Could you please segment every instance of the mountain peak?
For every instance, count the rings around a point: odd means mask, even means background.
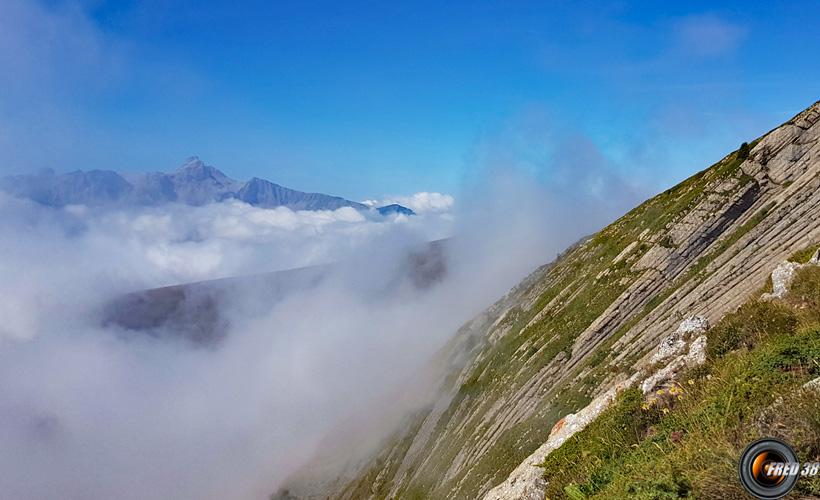
[[[200,168],[205,165],[199,157],[194,155],[187,158],[183,162],[176,170],[179,171],[188,169],[193,168]]]
[[[230,178],[217,168],[206,164],[198,156],[191,156],[175,171],[173,175],[178,181],[185,182],[201,182],[205,181],[228,187],[232,187],[238,184],[238,182]]]
[[[397,214],[409,216],[417,214],[413,210],[398,204],[395,203],[380,207],[376,209],[380,215],[384,215]]]
[[[198,156],[191,156],[184,161],[176,170],[177,173],[186,172],[197,172],[218,171],[216,168],[205,164]]]

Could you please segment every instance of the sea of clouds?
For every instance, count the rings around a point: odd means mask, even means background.
[[[261,209],[233,201],[196,207],[178,205],[110,210],[78,206],[55,209],[0,194],[0,418],[0,490],[11,499],[62,498],[73,499],[186,499],[265,498],[308,459],[329,429],[413,377],[462,323],[492,302],[537,265],[551,259],[560,248],[545,232],[531,232],[533,224],[550,226],[535,191],[501,182],[498,189],[518,189],[515,206],[501,201],[514,199],[503,192],[469,204],[481,206],[481,221],[473,219],[444,194],[415,195],[417,216],[374,217],[348,208],[325,212],[295,212],[285,208]],[[115,326],[103,327],[98,311],[111,299],[133,290],[336,262],[334,275],[317,287],[293,293],[270,307],[228,310],[231,329],[221,344],[205,349],[164,337],[125,335]],[[393,280],[409,252],[423,250],[427,242],[451,236],[444,279],[430,287],[396,286]],[[230,298],[234,305],[260,300],[252,286]]]
[[[196,207],[178,205],[109,209],[75,206],[54,209],[0,194],[0,483],[3,496],[22,500],[58,497],[68,499],[223,499],[266,498],[314,456],[327,434],[344,422],[365,415],[377,423],[384,395],[409,391],[408,385],[463,323],[476,315],[536,268],[634,203],[636,195],[581,142],[573,142],[560,151],[571,163],[555,168],[547,181],[505,158],[528,157],[490,146],[487,164],[512,166],[482,170],[458,197],[434,193],[385,198],[412,207],[419,215],[380,217],[346,208],[333,211],[295,212],[285,208],[263,209],[232,201]],[[316,286],[299,289],[270,304],[256,286],[234,287],[225,313],[229,330],[221,342],[206,348],[175,339],[173,331],[153,337],[102,324],[100,311],[113,299],[135,290],[330,263],[334,271]],[[429,242],[448,237],[444,253],[446,274],[426,287],[395,279],[406,271],[408,253],[424,251]],[[395,423],[395,408],[372,430],[374,442]]]

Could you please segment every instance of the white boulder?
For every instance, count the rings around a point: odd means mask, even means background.
[[[657,350],[650,359],[650,363],[653,364],[666,360],[684,353],[686,349],[686,339],[695,334],[700,334],[705,332],[709,327],[708,320],[702,316],[695,315],[683,320],[675,331],[662,339]]]

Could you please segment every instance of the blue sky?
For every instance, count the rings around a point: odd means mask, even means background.
[[[328,192],[358,199],[423,191],[458,192],[464,181],[483,169],[512,163],[534,171],[547,181],[556,170],[578,168],[561,144],[582,142],[605,167],[651,190],[659,190],[709,165],[741,142],[763,133],[818,99],[820,37],[813,28],[820,19],[820,3],[723,2],[613,2],[604,7],[595,2],[379,2],[67,1],[5,0],[0,5],[0,77],[0,153],[4,172],[52,167],[58,169],[169,170],[194,153],[235,178],[264,177],[297,189]]]

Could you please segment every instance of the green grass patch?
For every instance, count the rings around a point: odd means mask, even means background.
[[[788,259],[789,261],[799,263],[807,263],[815,253],[820,247],[820,245],[813,245],[792,254]]]

